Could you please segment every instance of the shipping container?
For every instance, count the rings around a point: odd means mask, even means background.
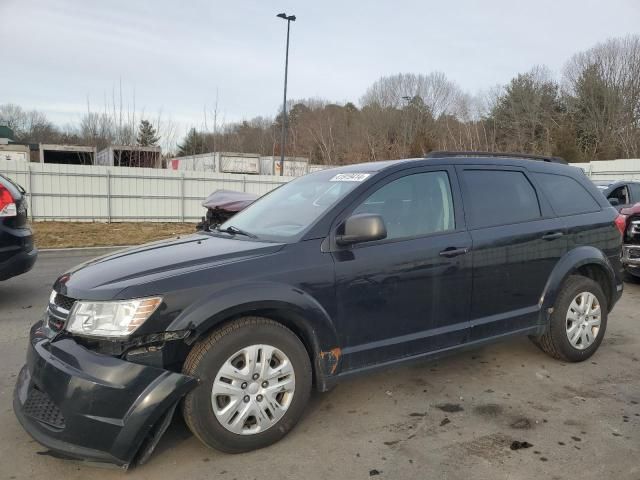
[[[167,168],[175,170],[196,171],[203,171],[225,173],[252,174],[260,174],[260,156],[256,154],[250,154],[230,152],[211,152],[202,154],[172,158],[167,163]]]
[[[172,170],[193,171],[198,171],[217,172],[217,155],[214,153],[203,153],[205,154],[193,155],[169,159],[167,163],[167,168]]]
[[[28,162],[30,161],[30,151],[29,147],[24,145],[6,144],[0,144],[0,159],[3,160],[13,161]]]
[[[307,174],[309,164],[307,159],[303,157],[285,157],[284,176],[301,176]],[[260,158],[260,173],[264,175],[281,175],[281,161],[280,157],[272,156],[264,156]]]
[[[162,164],[161,147],[124,146],[120,145],[116,145],[105,148],[97,153],[95,161],[95,165],[106,166],[138,167],[155,168],[162,168]]]
[[[260,156],[257,154],[239,154],[227,152],[221,152],[219,155],[219,160],[218,164],[220,173],[226,173],[260,174]]]

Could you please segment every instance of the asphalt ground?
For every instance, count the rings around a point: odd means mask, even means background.
[[[599,351],[589,360],[580,364],[568,364],[548,358],[524,337],[457,354],[443,360],[401,366],[345,381],[327,394],[314,394],[301,422],[284,440],[266,449],[239,455],[223,454],[201,445],[177,415],[148,463],[127,472],[97,467],[57,458],[27,435],[13,415],[12,394],[18,371],[24,362],[29,326],[42,315],[54,280],[60,272],[88,258],[86,251],[63,251],[41,255],[33,271],[0,284],[0,450],[0,479],[190,479],[364,479],[368,478],[413,479],[640,479],[640,284],[627,283],[622,299],[611,314],[606,335]],[[512,451],[513,441],[531,443],[530,447]]]

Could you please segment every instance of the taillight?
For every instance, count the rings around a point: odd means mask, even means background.
[[[626,229],[626,223],[627,217],[626,215],[618,214],[614,222],[617,228],[623,237]]]
[[[0,217],[12,217],[17,215],[17,208],[14,200],[11,194],[8,189],[4,186],[0,184]]]

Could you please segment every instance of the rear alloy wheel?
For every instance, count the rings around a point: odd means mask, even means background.
[[[572,346],[579,350],[584,350],[593,344],[599,333],[601,322],[601,309],[597,297],[593,294],[589,292],[581,292],[574,298],[569,307],[566,317],[566,329],[567,337]]]
[[[293,428],[302,415],[310,394],[312,378],[311,365],[307,351],[298,337],[282,324],[262,317],[244,317],[224,325],[194,346],[183,365],[183,373],[200,379],[200,384],[184,398],[183,415],[191,431],[207,446],[229,453],[238,453],[265,447],[279,440]]]
[[[556,300],[547,331],[540,337],[532,338],[533,342],[544,351],[553,357],[564,361],[577,362],[585,360],[595,353],[603,339],[606,328],[608,311],[606,298],[599,284],[590,278],[575,275],[569,277],[564,283]]]

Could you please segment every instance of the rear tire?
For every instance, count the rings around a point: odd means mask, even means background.
[[[307,351],[298,337],[286,327],[269,319],[258,317],[245,317],[234,321],[213,332],[193,347],[183,366],[183,373],[200,379],[200,384],[184,398],[183,415],[190,430],[207,446],[229,453],[239,453],[265,447],[281,439],[293,428],[302,415],[310,395],[312,380],[311,365]]]
[[[570,362],[581,362],[592,356],[599,347],[602,341],[606,330],[608,310],[607,301],[600,285],[592,279],[581,276],[570,276],[564,283],[556,300],[547,331],[541,336],[531,338],[534,344],[546,353],[557,359]]]

